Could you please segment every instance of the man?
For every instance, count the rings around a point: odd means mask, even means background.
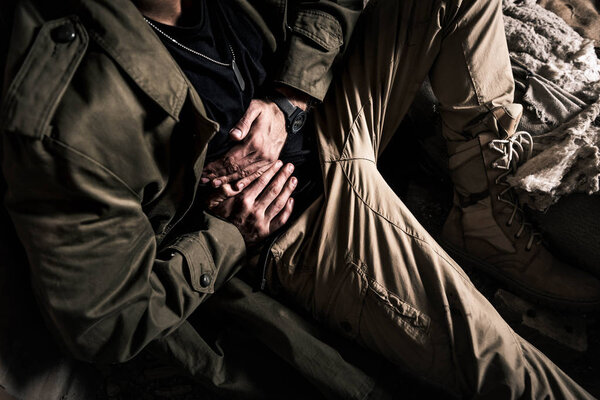
[[[323,323],[387,357],[391,361],[456,394],[468,396],[585,398],[590,396],[527,342],[515,335],[459,268],[421,227],[381,178],[374,165],[428,73],[441,104],[458,196],[448,227],[457,249],[467,249],[479,263],[503,275],[534,296],[560,306],[590,308],[599,304],[599,283],[547,254],[504,189],[496,167],[513,168],[523,150],[525,135],[515,132],[521,109],[512,103],[513,88],[498,1],[449,2],[373,1],[365,12],[342,69],[335,79],[331,67],[346,46],[360,6],[349,2],[218,2],[98,1],[84,0],[75,5],[45,5],[26,0],[18,4],[7,72],[10,84],[3,99],[3,172],[7,183],[6,204],[29,259],[33,286],[47,322],[67,349],[83,360],[123,361],[150,344],[179,337],[194,309],[242,267],[247,247],[250,253],[267,248],[257,270],[272,291],[280,290]],[[319,159],[323,194],[309,185],[299,214],[290,220],[295,204],[291,193],[303,183],[291,177],[295,164],[308,180],[319,181],[310,170],[316,153]],[[299,115],[310,98],[323,102],[314,109],[314,145],[307,130],[298,136]],[[169,25],[202,26],[187,38]],[[228,127],[228,119],[242,104],[242,118]],[[178,345],[195,352],[195,342],[178,341]],[[40,81],[48,85],[46,90],[35,90]],[[278,158],[300,161],[285,165]]]

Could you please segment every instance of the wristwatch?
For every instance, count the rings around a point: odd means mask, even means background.
[[[291,103],[286,96],[274,90],[273,90],[266,98],[276,104],[283,113],[286,118],[286,129],[289,134],[296,134],[300,132],[307,119],[307,112],[296,106]]]

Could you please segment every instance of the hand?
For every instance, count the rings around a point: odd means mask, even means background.
[[[282,168],[282,161],[277,161],[258,178],[243,190],[238,192],[230,188],[228,193],[234,195],[230,197],[214,197],[209,199],[208,208],[214,213],[232,222],[239,230],[248,246],[255,244],[279,229],[287,222],[293,209],[294,200],[290,197],[297,184],[297,178],[291,177],[294,167],[291,163]],[[224,188],[230,185],[226,184]]]
[[[269,169],[279,156],[287,137],[284,115],[274,103],[257,99],[253,99],[250,104],[245,114],[230,132],[230,139],[242,142],[235,146],[220,159],[210,163],[204,168],[202,182],[206,183],[212,180],[212,185],[216,187],[239,180],[234,186],[235,189],[240,190],[247,186]]]

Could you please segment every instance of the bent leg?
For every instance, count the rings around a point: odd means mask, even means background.
[[[454,33],[465,34],[469,19],[479,27],[484,17],[495,21],[498,17],[499,1],[452,2],[415,0],[397,1],[374,0],[364,17],[344,70],[317,114],[317,131],[325,188],[325,197],[308,209],[272,247],[273,263],[270,273],[270,287],[281,286],[287,294],[325,324],[382,354],[400,366],[458,394],[517,398],[570,397],[585,398],[590,396],[533,347],[516,335],[472,284],[458,265],[440,248],[388,186],[375,167],[377,156],[395,131],[421,83],[432,67],[436,75],[441,62],[450,58],[452,52],[444,55],[445,43]],[[456,73],[463,82],[446,94],[448,108],[453,101],[454,114],[464,114],[458,124],[512,98],[512,87],[503,87],[489,98],[476,90],[467,68]],[[500,39],[481,37],[479,51]],[[482,35],[498,35],[498,25],[487,22],[493,31],[481,30]]]
[[[348,160],[332,163],[328,170],[330,195],[308,212],[313,218],[303,216],[272,248],[275,262],[272,283],[283,287],[284,291],[326,325],[380,353],[401,367],[457,394],[471,396],[493,396],[501,398],[584,398],[591,397],[534,347],[516,335],[490,304],[475,288],[462,270],[431,238],[387,185],[372,162],[367,160]]]

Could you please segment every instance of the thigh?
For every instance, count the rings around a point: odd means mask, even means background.
[[[592,398],[535,348],[516,335],[491,305],[475,288],[462,270],[425,231],[387,185],[371,160],[356,159],[337,161],[325,167],[330,193],[314,204],[272,247],[273,262],[270,267],[270,285],[279,287],[297,303],[330,328],[381,354],[405,370],[458,395],[503,398]]]
[[[366,157],[377,160],[379,152],[383,150],[402,120],[430,69],[440,48],[442,33],[439,19],[445,4],[453,1],[431,0],[371,0],[361,16],[351,40],[344,60],[321,107],[316,109],[316,122],[323,156],[325,160],[353,157]],[[347,134],[356,122],[358,114],[364,127],[360,145],[346,146]]]
[[[371,0],[360,20],[350,43],[346,58],[321,107],[316,109],[316,120],[323,160],[328,161],[344,158],[367,158],[376,160],[397,129],[426,77],[430,77],[434,93],[439,101],[445,136],[450,140],[464,140],[464,129],[492,109],[513,104],[514,85],[506,41],[500,0]],[[349,132],[356,123],[361,124],[363,136],[351,138],[358,142],[348,145]]]
[[[347,160],[333,163],[327,168],[329,194],[322,199],[311,220],[300,221],[281,237],[271,250],[274,256],[273,279],[296,302],[311,312],[315,318],[337,331],[380,353],[398,365],[452,391],[460,393],[477,384],[480,365],[488,363],[493,356],[488,350],[495,347],[506,353],[501,363],[495,362],[494,368],[514,368],[519,364],[516,352],[517,344],[512,332],[491,306],[473,286],[462,270],[445,253],[420,225],[387,185],[372,162],[367,160]]]

